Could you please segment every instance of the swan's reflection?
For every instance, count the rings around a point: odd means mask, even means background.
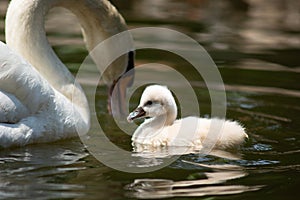
[[[254,191],[259,189],[263,186],[255,186],[233,185],[223,185],[226,181],[240,178],[246,176],[247,174],[241,167],[234,165],[221,165],[217,166],[205,165],[200,164],[186,161],[183,161],[188,163],[212,168],[215,171],[211,172],[204,172],[205,178],[203,179],[195,180],[175,181],[167,179],[137,179],[131,184],[125,187],[131,191],[128,196],[136,198],[146,199],[155,198],[183,197],[187,197],[198,196],[196,197],[211,195],[223,195],[236,194],[250,191]],[[220,171],[221,168],[224,171]]]

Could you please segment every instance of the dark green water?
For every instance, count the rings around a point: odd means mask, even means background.
[[[166,167],[149,173],[128,173],[109,168],[93,157],[78,138],[47,144],[32,145],[21,148],[0,150],[0,199],[123,199],[172,197],[176,199],[285,199],[298,199],[300,181],[299,177],[300,163],[300,127],[300,83],[299,36],[300,28],[295,16],[300,10],[295,0],[287,3],[279,1],[269,2],[252,1],[249,5],[239,1],[229,1],[225,3],[201,1],[159,1],[151,6],[145,1],[128,1],[124,3],[115,0],[128,23],[130,28],[150,26],[171,28],[186,34],[201,43],[216,63],[221,74],[226,88],[227,102],[227,118],[238,120],[246,127],[249,139],[239,152],[241,157],[235,160],[208,155],[189,154],[182,156]],[[167,64],[185,75],[190,81],[198,97],[202,116],[210,116],[210,97],[202,80],[186,61],[171,53],[155,50],[139,50],[136,55],[137,65],[153,62]],[[71,34],[66,30],[56,29],[56,24],[50,24],[49,36],[57,53],[74,74],[87,54],[82,43],[79,31]],[[106,87],[98,86],[95,105],[98,118],[111,142],[126,150],[131,152],[130,137],[117,128],[113,120],[106,112]],[[133,109],[138,103],[140,90],[131,99],[129,107]],[[97,134],[99,130],[93,126],[90,134]],[[89,84],[83,82],[89,96]],[[60,12],[53,12],[52,17],[60,16]],[[3,27],[1,26],[0,36],[3,40]],[[112,161],[116,155],[111,151]],[[3,13],[1,13],[1,23],[3,23]],[[156,161],[165,162],[164,158]],[[121,164],[127,161],[118,160]],[[2,1],[2,8],[6,2]]]

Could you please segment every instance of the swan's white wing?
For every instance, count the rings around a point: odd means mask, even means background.
[[[26,106],[24,106],[22,102],[19,101],[14,95],[0,90],[0,123],[16,123],[20,121],[23,118],[30,115],[30,113]]]
[[[79,122],[75,121],[77,116],[74,112],[71,102],[52,88],[44,78],[29,64],[7,47],[4,43],[0,42],[0,129],[0,147],[17,146],[21,146],[30,143],[52,141],[70,136],[71,133],[76,133],[75,124]]]
[[[41,78],[39,78],[38,73],[27,63],[19,56],[10,50],[4,43],[0,42],[0,105],[0,123],[8,123],[13,124],[18,122],[22,119],[37,111],[40,106],[41,102],[38,89],[41,85]]]
[[[46,80],[42,78],[38,72],[32,66],[19,56],[11,50],[4,43],[0,42],[0,91],[7,93],[12,94],[28,109],[30,113],[34,113],[38,111],[43,104],[48,101],[49,93],[54,93],[52,89]]]

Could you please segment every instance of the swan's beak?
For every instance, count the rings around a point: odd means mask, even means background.
[[[115,116],[122,118],[125,116],[126,111],[128,111],[127,105],[126,102],[126,92],[127,88],[131,87],[133,83],[134,79],[134,53],[135,52],[131,51],[128,54],[128,64],[125,73],[116,81],[114,81],[113,85],[109,88],[108,109],[110,114],[112,114]],[[112,99],[118,101],[111,101]]]
[[[110,113],[114,115],[114,116],[121,117],[125,115],[127,109],[126,102],[126,92],[127,88],[132,84],[130,84],[131,80],[131,77],[125,76],[126,77],[121,77],[118,81],[118,83],[112,86],[111,87],[109,90],[112,91],[114,90],[114,92],[110,94],[110,95],[109,99],[114,101],[109,102],[111,103],[111,108],[109,109]]]
[[[128,122],[132,122],[135,118],[136,119],[140,118],[145,117],[146,113],[142,107],[138,107],[137,109],[132,112],[128,115],[127,120]]]

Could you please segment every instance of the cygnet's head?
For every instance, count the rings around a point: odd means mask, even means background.
[[[177,107],[174,99],[172,94],[168,89],[166,86],[156,85],[152,85],[147,87],[146,88],[141,97],[139,106],[132,112],[131,112],[127,118],[128,122],[132,122],[132,120],[140,118],[150,117],[150,118],[164,115],[174,121],[176,119],[177,113]]]

